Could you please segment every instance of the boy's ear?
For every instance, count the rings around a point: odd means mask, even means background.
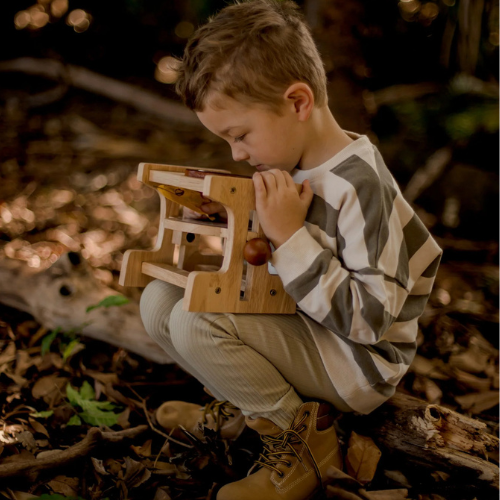
[[[285,105],[295,113],[300,121],[306,121],[309,117],[314,107],[314,94],[310,86],[303,82],[298,82],[289,86],[284,95]]]

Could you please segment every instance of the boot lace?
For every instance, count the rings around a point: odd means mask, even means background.
[[[219,432],[222,426],[225,421],[229,420],[229,418],[234,417],[234,413],[230,412],[239,409],[228,401],[222,401],[214,400],[207,404],[203,409],[202,420],[201,421],[202,425],[206,425],[208,421],[208,416],[212,417],[215,423],[215,431]]]
[[[282,464],[288,467],[292,467],[292,462],[286,456],[294,456],[303,466],[303,459],[299,454],[295,445],[299,444],[303,444],[309,455],[314,467],[316,475],[322,487],[322,483],[321,472],[309,446],[300,434],[306,429],[306,425],[302,425],[309,415],[309,412],[305,412],[301,420],[297,423],[295,427],[284,431],[276,436],[261,436],[264,445],[263,451],[255,462],[255,466],[265,467],[277,473],[280,478],[285,475],[276,465]]]

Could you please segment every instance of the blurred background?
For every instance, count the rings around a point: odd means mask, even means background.
[[[150,247],[156,235],[153,221],[159,207],[155,194],[135,181],[136,165],[142,161],[245,169],[233,163],[226,144],[201,128],[194,115],[181,106],[165,71],[169,55],[182,56],[184,44],[195,28],[227,3],[221,0],[197,0],[174,2],[151,0],[18,0],[3,3],[0,13],[0,246],[7,256],[25,259],[33,267],[41,266],[64,248],[80,251],[108,282],[116,277],[124,248]],[[330,106],[343,128],[368,135],[377,144],[409,201],[414,203],[427,226],[453,248],[452,240],[481,242],[478,258],[498,258],[498,3],[493,0],[349,0],[299,0],[324,59],[329,80]],[[471,251],[477,250],[479,244],[469,244]]]

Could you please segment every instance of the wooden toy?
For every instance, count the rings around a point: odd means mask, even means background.
[[[120,285],[143,287],[156,278],[184,288],[183,309],[188,311],[241,313],[294,314],[297,305],[285,291],[278,275],[269,273],[268,265],[264,265],[270,256],[267,240],[260,226],[255,209],[255,196],[252,178],[234,175],[225,170],[205,169],[158,164],[140,163],[138,173],[139,180],[157,190],[161,200],[159,230],[156,244],[152,250],[129,250],[125,252],[119,281]],[[201,195],[219,202],[227,209],[228,219],[225,224],[204,220],[185,219],[180,216],[182,204],[196,210],[201,203]],[[199,245],[204,236],[215,236],[221,239],[223,251],[219,259],[218,269],[213,269],[214,258],[200,254]]]

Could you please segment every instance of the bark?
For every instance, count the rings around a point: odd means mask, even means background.
[[[369,435],[382,450],[384,456],[391,456],[403,464],[413,464],[417,467],[445,472],[463,484],[478,485],[483,488],[498,490],[499,478],[498,458],[499,444],[498,438],[488,433],[486,424],[436,404],[430,404],[422,400],[406,395],[397,393],[372,414],[358,418],[355,427],[360,434]],[[487,461],[491,456],[494,461]]]

